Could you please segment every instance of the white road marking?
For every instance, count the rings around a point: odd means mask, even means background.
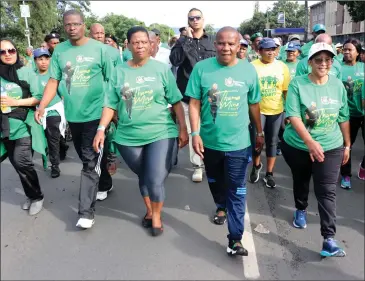
[[[248,257],[243,257],[242,262],[243,260],[243,263],[244,275],[246,279],[257,279],[261,276],[260,275],[257,259],[256,251],[252,233],[251,223],[250,222],[250,218],[247,206],[247,202],[246,204],[246,208],[245,221],[244,223],[245,229],[243,237],[242,242],[243,247],[247,249],[248,253]]]

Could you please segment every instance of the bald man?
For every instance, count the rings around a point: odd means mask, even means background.
[[[263,141],[261,124],[259,103],[261,98],[257,73],[253,65],[237,58],[237,53],[240,48],[239,33],[233,27],[224,27],[218,31],[215,41],[216,57],[206,59],[197,63],[192,70],[185,94],[190,98],[189,109],[189,116],[191,121],[192,141],[195,153],[203,159],[210,190],[217,208],[213,221],[216,225],[221,225],[228,221],[228,246],[226,251],[230,255],[248,256],[248,252],[241,244],[244,227],[244,221],[246,198],[246,178],[247,168],[251,160],[251,148],[249,128],[250,119],[248,114],[250,113],[252,121],[258,129],[256,141],[258,150],[262,149]],[[202,120],[199,131],[199,116]]]
[[[296,70],[296,76],[306,75],[310,73],[312,69],[311,68],[308,64],[308,57],[304,57],[298,64]],[[333,61],[329,74],[334,76],[341,80],[342,78],[342,69],[341,65],[338,61],[337,59],[333,59]],[[318,35],[315,40],[314,43],[325,43],[329,45],[332,45],[332,39],[330,35],[326,33],[321,33],[323,34]],[[335,48],[334,51],[336,51]]]
[[[172,65],[169,58],[170,54],[170,50],[162,47],[160,45],[160,40],[158,36],[152,31],[149,31],[149,38],[151,46],[151,57],[154,59],[164,63],[165,64],[167,64],[171,69]]]

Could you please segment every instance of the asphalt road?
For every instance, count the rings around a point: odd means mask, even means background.
[[[248,194],[245,232],[243,242],[249,251],[249,257],[228,257],[225,251],[227,245],[226,226],[216,226],[210,222],[215,209],[206,180],[199,184],[192,183],[190,179],[192,171],[188,162],[188,149],[180,151],[178,168],[174,168],[166,182],[166,199],[163,216],[165,231],[162,236],[154,238],[139,224],[145,212],[140,196],[136,177],[123,162],[119,164],[117,174],[113,176],[115,189],[106,200],[97,204],[96,223],[91,230],[80,230],[75,227],[77,218],[79,179],[81,164],[72,146],[68,158],[61,164],[62,176],[57,179],[51,179],[48,172],[43,171],[40,158],[36,155],[35,162],[45,196],[44,210],[35,217],[30,217],[20,208],[24,195],[18,176],[8,161],[1,163],[1,280],[36,280],[75,280],[158,279],[181,280],[185,279],[206,280],[258,279],[337,280],[364,279],[364,183],[353,176],[353,190],[347,191],[337,188],[337,238],[347,251],[347,257],[321,260],[319,253],[322,241],[319,230],[319,219],[315,197],[311,188],[308,212],[308,227],[304,231],[292,228],[294,205],[289,170],[282,157],[278,158],[275,174],[278,187],[273,190],[266,189],[261,180],[256,185],[248,184]],[[356,174],[363,148],[360,136],[353,150],[353,172]]]

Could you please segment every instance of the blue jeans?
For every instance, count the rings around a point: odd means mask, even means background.
[[[244,229],[244,221],[246,198],[246,182],[247,166],[252,160],[251,151],[251,147],[236,151],[224,152],[210,149],[205,147],[204,150],[204,163],[209,186],[215,203],[218,208],[223,208],[227,209],[227,217],[229,234],[228,238],[231,240],[241,240]]]
[[[176,159],[173,158],[174,148],[176,149],[176,138],[170,138],[161,140],[141,146],[126,146],[117,144],[117,147],[124,160],[129,167],[139,178],[139,186],[142,197],[150,197],[151,202],[163,202],[165,198],[164,182],[170,172],[172,165],[172,161]]]

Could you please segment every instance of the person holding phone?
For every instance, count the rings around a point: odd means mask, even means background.
[[[171,51],[170,58],[171,64],[176,67],[178,67],[177,74],[177,84],[180,91],[183,95],[182,103],[185,114],[185,119],[189,133],[190,135],[191,131],[188,109],[189,107],[189,97],[184,94],[187,86],[190,75],[196,63],[205,59],[215,56],[214,37],[206,33],[203,27],[204,25],[204,17],[202,12],[196,8],[192,8],[188,14],[188,27],[185,28],[186,32],[186,36],[181,36]],[[194,151],[192,144],[192,137],[189,135],[189,148],[190,160],[193,166],[194,170],[192,177],[192,182],[201,182],[203,178],[203,163],[199,156]]]

